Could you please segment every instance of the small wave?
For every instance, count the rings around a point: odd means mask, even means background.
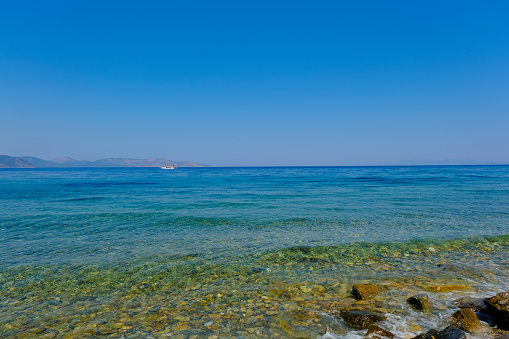
[[[145,181],[131,181],[121,182],[109,181],[105,181],[103,182],[78,182],[74,183],[74,182],[64,184],[65,187],[100,187],[123,186],[135,186],[154,185],[158,185],[158,183],[157,182]]]
[[[60,201],[69,202],[85,201],[89,201],[100,200],[105,199],[105,197],[77,197],[79,198],[74,198],[62,200]]]

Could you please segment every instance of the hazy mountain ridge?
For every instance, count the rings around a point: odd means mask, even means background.
[[[35,166],[31,163],[21,158],[17,157],[13,157],[5,155],[0,155],[0,168],[34,168]]]
[[[465,166],[476,165],[501,165],[505,163],[501,163],[486,161],[480,161],[472,159],[443,159],[439,160],[419,159],[412,159],[402,162],[396,163],[397,166],[434,166],[432,165],[444,166],[467,165]]]
[[[0,168],[59,168],[82,167],[160,167],[170,165],[175,165],[179,167],[206,167],[206,165],[188,161],[179,162],[171,160],[159,158],[145,159],[111,158],[106,158],[95,161],[81,160],[77,160],[67,157],[60,157],[49,160],[45,160],[31,156],[14,157],[6,155],[0,155]]]

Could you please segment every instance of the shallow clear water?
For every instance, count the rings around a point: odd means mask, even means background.
[[[384,298],[398,301],[402,311],[385,310],[396,317],[386,327],[396,326],[401,335],[425,330],[443,323],[442,316],[455,310],[451,299],[432,295],[445,311],[425,319],[414,315],[404,302],[406,295],[434,284],[457,284],[471,288],[456,295],[485,296],[509,287],[508,258],[509,232],[509,166],[442,166],[435,167],[259,168],[181,168],[173,171],[145,168],[0,170],[0,336],[37,337],[42,335],[61,337],[111,336],[116,337],[178,336],[261,337],[335,337],[364,335],[345,326],[326,313],[332,301],[347,298],[353,283],[370,281],[392,286]],[[444,262],[454,268],[444,270]]]

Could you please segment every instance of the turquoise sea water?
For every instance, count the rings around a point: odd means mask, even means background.
[[[349,289],[354,282],[378,281],[383,284],[400,284],[392,298],[436,284],[452,284],[467,286],[471,295],[500,292],[509,285],[508,256],[509,213],[509,166],[441,166],[433,167],[193,168],[166,170],[147,168],[67,169],[0,169],[0,336],[5,337],[77,337],[100,336],[123,337],[171,336],[190,337],[338,337],[363,335],[328,316],[327,311],[331,302],[348,297]],[[441,315],[419,320],[403,305],[403,310],[386,325],[407,336],[440,324],[443,320]],[[455,309],[444,300],[444,308]],[[444,270],[444,263],[456,268]]]

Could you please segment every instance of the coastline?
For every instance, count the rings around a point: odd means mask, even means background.
[[[0,326],[2,337],[37,337],[43,334],[49,337],[118,336],[175,336],[181,338],[218,336],[243,338],[266,337],[338,338],[348,334],[361,338],[366,331],[350,328],[332,316],[330,310],[334,302],[384,313],[388,319],[379,325],[408,338],[435,328],[446,327],[449,318],[458,308],[454,302],[460,298],[483,298],[502,292],[503,286],[509,286],[509,273],[505,264],[509,254],[509,235],[485,238],[480,237],[438,241],[413,241],[394,244],[360,243],[338,246],[296,247],[260,253],[254,257],[227,257],[223,263],[212,262],[205,256],[163,257],[141,258],[136,262],[101,266],[100,262],[90,265],[32,267],[28,265],[2,270],[2,299],[4,303]],[[351,295],[351,286],[359,283],[372,283],[382,285],[386,291],[368,302],[355,303]],[[419,317],[405,301],[409,296],[426,292],[435,308],[426,318]],[[456,290],[432,292],[432,286],[464,286]]]

